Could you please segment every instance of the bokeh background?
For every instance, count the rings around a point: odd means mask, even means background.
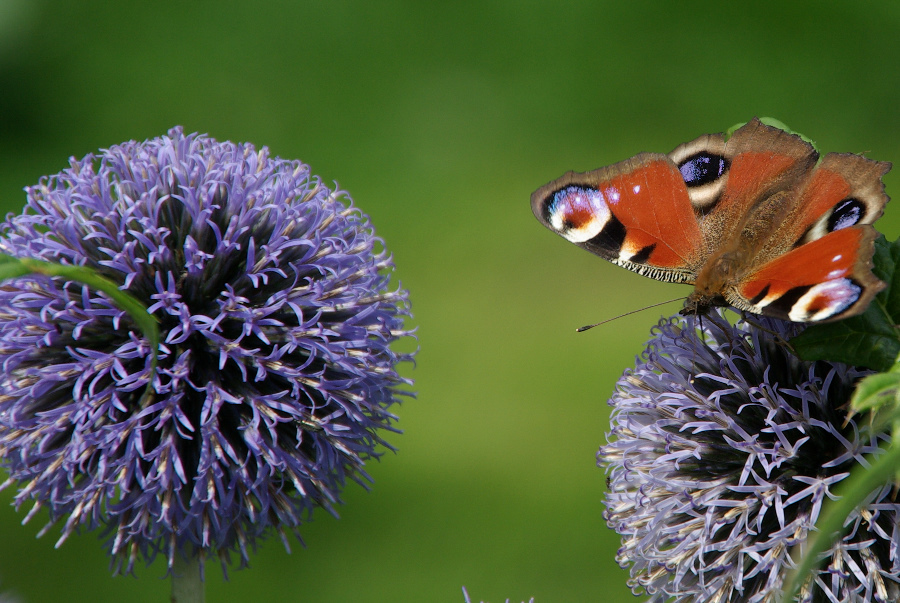
[[[601,261],[543,229],[530,214],[529,193],[569,169],[585,171],[646,151],[666,152],[683,142],[759,115],[775,116],[816,141],[822,150],[864,152],[879,160],[900,161],[900,3],[801,2],[707,3],[488,0],[429,2],[398,0],[129,2],[0,0],[0,202],[4,211],[20,211],[24,187],[67,166],[67,159],[122,141],[158,136],[175,124],[219,138],[267,145],[278,156],[303,159],[326,181],[337,181],[371,217],[395,257],[398,277],[411,292],[421,351],[413,375],[419,395],[398,409],[403,434],[389,438],[400,451],[370,465],[374,488],[347,487],[340,521],[320,512],[289,555],[277,540],[265,541],[247,570],[232,571],[227,582],[216,565],[210,565],[207,601],[460,602],[464,584],[475,601],[634,601],[613,558],[619,541],[601,519],[605,476],[594,456],[608,429],[606,401],[623,369],[633,364],[661,310],[653,309],[576,336],[574,328],[688,292],[684,287],[656,283]],[[165,601],[169,588],[162,563],[138,568],[138,577],[111,577],[96,534],[82,534],[54,550],[58,527],[36,540],[42,517],[23,527],[8,490],[0,496],[0,588],[26,601]],[[889,206],[879,227],[892,240],[900,229],[900,207]],[[900,175],[887,175],[889,195],[900,189]]]

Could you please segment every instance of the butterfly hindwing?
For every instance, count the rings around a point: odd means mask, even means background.
[[[726,298],[732,306],[760,314],[799,322],[830,321],[857,314],[866,308],[877,293],[886,286],[871,273],[871,259],[874,252],[874,240],[879,234],[870,225],[858,225],[836,230],[777,257],[748,275],[730,292],[726,293]]]

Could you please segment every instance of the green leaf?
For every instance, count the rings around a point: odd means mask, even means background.
[[[890,431],[893,439],[900,441],[900,373],[895,364],[895,369],[888,373],[878,373],[865,378],[860,382],[851,399],[851,407],[853,411],[858,413],[869,412],[869,429],[877,432]]]
[[[884,403],[889,402],[896,397],[897,390],[900,389],[900,372],[877,373],[869,376],[860,381],[851,399],[851,407],[857,412],[862,412],[878,408]]]
[[[900,323],[900,239],[891,244],[882,237],[875,241],[874,274],[888,285],[886,289],[879,293],[864,313],[838,322],[811,326],[790,341],[799,356],[806,360],[823,360],[836,361],[881,371],[885,371],[891,368],[900,351],[900,331],[894,326]]]

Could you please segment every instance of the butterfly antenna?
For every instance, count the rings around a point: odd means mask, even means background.
[[[646,306],[642,308],[624,313],[597,323],[580,327],[576,329],[576,332],[583,332],[593,328],[623,317],[666,304],[686,299],[686,297],[678,297],[665,301]]]

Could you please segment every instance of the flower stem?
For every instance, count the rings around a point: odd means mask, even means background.
[[[199,560],[196,556],[186,557],[178,552],[175,552],[172,570],[172,580],[171,603],[203,603],[205,599],[205,593]]]

